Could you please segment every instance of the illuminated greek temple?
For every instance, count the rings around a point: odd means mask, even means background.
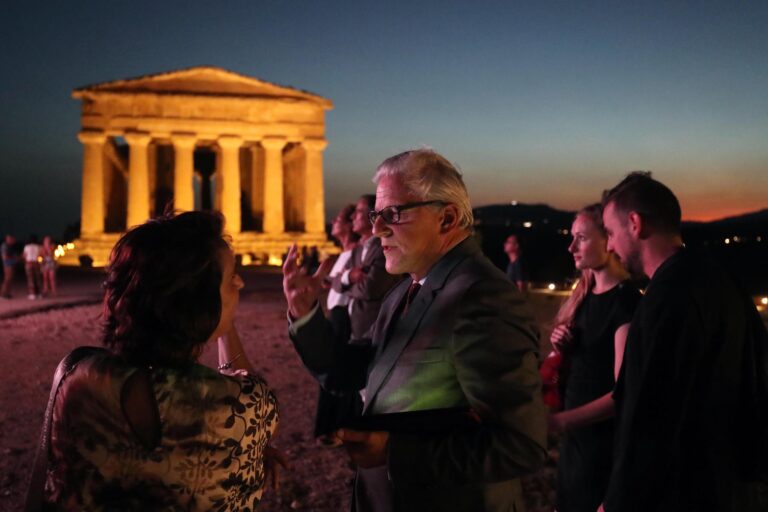
[[[331,248],[325,233],[323,175],[323,151],[327,144],[325,137],[325,111],[334,108],[330,100],[302,90],[281,86],[215,67],[198,67],[86,86],[73,91],[73,97],[82,101],[80,141],[83,146],[81,233],[74,250],[67,253],[60,262],[74,264],[89,258],[96,266],[104,265],[115,242],[125,230],[161,213],[169,206],[178,211],[214,209],[224,214],[235,252],[246,262],[278,264],[288,245],[294,242],[327,250]]]

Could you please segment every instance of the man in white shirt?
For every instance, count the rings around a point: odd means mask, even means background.
[[[28,300],[34,300],[40,298],[40,285],[41,279],[39,258],[41,248],[37,241],[36,235],[31,235],[27,244],[24,246],[23,253],[28,290]]]
[[[368,217],[375,203],[375,195],[362,195],[356,204],[352,219],[352,230],[361,237],[350,257],[351,261],[347,269],[331,280],[331,288],[337,292],[345,294],[350,299],[348,307],[351,327],[351,339],[363,338],[378,316],[382,300],[389,290],[403,278],[401,274],[394,275],[387,273],[380,239],[373,236],[371,224]]]

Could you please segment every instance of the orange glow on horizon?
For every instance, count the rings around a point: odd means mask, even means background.
[[[683,209],[683,221],[709,222],[756,212],[764,209],[768,209],[768,204],[761,207],[747,208],[742,206],[738,207],[723,207],[710,209],[705,207],[700,209]]]

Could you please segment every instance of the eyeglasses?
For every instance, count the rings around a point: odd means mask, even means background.
[[[435,204],[445,205],[445,201],[435,200],[427,201],[388,206],[378,211],[370,211],[368,216],[372,226],[374,224],[379,216],[387,224],[398,224],[400,221],[400,215],[402,211],[428,205]]]

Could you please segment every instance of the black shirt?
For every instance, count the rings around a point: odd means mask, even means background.
[[[663,263],[656,271],[637,310],[628,335],[624,361],[615,392],[617,423],[614,465],[605,501],[606,512],[647,511],[768,511],[768,489],[755,481],[754,467],[764,464],[766,435],[766,350],[768,335],[753,303],[715,263],[682,249]]]

